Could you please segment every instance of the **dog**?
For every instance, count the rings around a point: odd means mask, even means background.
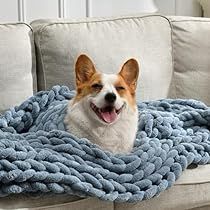
[[[122,67],[118,74],[105,74],[98,72],[90,58],[86,55],[82,54],[78,58],[75,65],[76,87],[76,94],[74,98],[69,101],[65,122],[67,131],[80,138],[86,138],[95,144],[99,145],[102,149],[107,150],[115,154],[118,153],[128,153],[132,150],[137,130],[138,118],[138,111],[135,98],[135,94],[139,72],[139,67],[138,62],[134,59],[129,59]]]

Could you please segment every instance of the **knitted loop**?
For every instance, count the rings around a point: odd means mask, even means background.
[[[142,103],[138,103],[139,117],[138,130],[134,148],[130,154],[125,155],[121,154],[113,155],[112,153],[104,151],[97,146],[92,144],[86,139],[79,139],[75,136],[65,131],[65,126],[63,120],[66,112],[67,102],[76,93],[63,86],[55,86],[49,91],[43,91],[30,98],[19,106],[12,108],[4,113],[0,118],[0,196],[5,196],[10,194],[21,193],[39,192],[48,193],[67,193],[82,196],[95,196],[101,199],[105,200],[121,202],[134,202],[152,198],[173,185],[175,181],[179,178],[183,170],[192,163],[197,164],[206,164],[210,162],[210,144],[209,140],[210,110],[205,104],[195,100],[167,99]]]

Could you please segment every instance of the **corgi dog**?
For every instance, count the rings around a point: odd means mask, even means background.
[[[104,74],[97,71],[93,63],[89,57],[85,55],[80,55],[77,60],[75,65],[76,87],[76,96],[69,102],[65,119],[66,129],[71,133],[80,138],[86,138],[95,144],[99,145],[100,147],[113,153],[127,153],[132,150],[137,130],[138,116],[138,112],[135,98],[135,94],[139,72],[138,62],[134,59],[128,60],[122,67],[118,74]]]

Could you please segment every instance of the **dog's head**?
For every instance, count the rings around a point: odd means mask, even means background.
[[[131,59],[126,62],[122,67],[118,74],[104,74],[97,71],[96,70],[94,65],[90,58],[85,55],[80,55],[77,60],[75,67],[76,81],[77,93],[73,103],[75,104],[80,103],[84,103],[84,107],[89,114],[96,120],[104,124],[110,124],[116,122],[122,112],[128,111],[136,111],[135,93],[139,71],[138,63],[135,59]]]

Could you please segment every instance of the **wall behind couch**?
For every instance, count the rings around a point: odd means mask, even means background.
[[[139,13],[142,5],[146,0],[0,0],[0,22],[13,22],[20,21],[29,22],[35,19],[42,18],[69,18],[95,16],[125,15],[134,14]],[[198,0],[154,0],[158,8],[160,13],[167,15],[178,15],[197,16],[201,16],[202,13],[201,8],[197,1]]]

